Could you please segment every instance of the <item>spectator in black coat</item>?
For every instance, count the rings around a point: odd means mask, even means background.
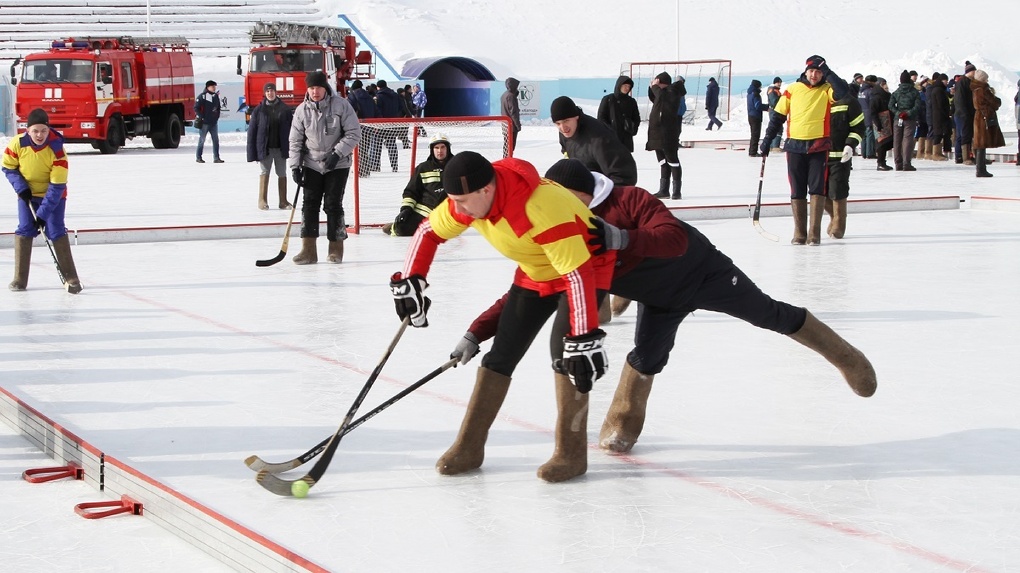
[[[396,141],[400,131],[401,127],[387,127],[378,131],[383,141],[374,143],[370,152],[370,163],[372,171],[378,171],[380,167],[381,151],[382,146],[386,147],[392,172],[399,171],[398,160],[398,152]],[[402,117],[402,110],[405,106],[400,96],[390,88],[385,80],[378,80],[377,84],[376,101],[380,118],[397,118]]]
[[[947,157],[943,152],[945,145],[953,131],[952,116],[947,88],[945,82],[949,77],[936,71],[927,88],[927,122],[929,126],[928,138],[931,144],[930,159],[937,161],[946,161]]]
[[[711,131],[713,126],[717,125],[721,129],[723,122],[716,117],[717,110],[719,106],[719,95],[720,89],[715,77],[710,77],[706,90],[706,108],[709,118],[709,123],[706,130]]]
[[[360,120],[379,117],[378,111],[374,97],[364,88],[362,80],[353,80],[347,98]],[[371,148],[376,142],[377,129],[368,124],[362,123],[362,132],[358,152],[358,171],[359,177],[368,177],[371,172],[369,168],[369,159],[372,155]]]
[[[632,97],[633,81],[630,77],[623,75],[617,79],[614,92],[603,97],[600,103],[597,114],[598,119],[613,129],[621,143],[633,154],[634,149],[633,138],[638,132],[641,120],[640,114],[636,100]]]
[[[287,184],[288,178],[286,165],[289,154],[289,137],[293,115],[293,110],[278,98],[275,83],[270,82],[264,85],[264,100],[252,110],[247,135],[247,162],[259,162],[260,171],[258,209],[268,210],[268,188],[270,171],[274,166],[278,180],[279,209],[293,208],[287,200]]]
[[[653,78],[648,89],[648,98],[653,104],[649,116],[649,121],[646,150],[655,152],[660,168],[660,186],[656,197],[663,198],[681,199],[682,181],[682,167],[679,160],[678,152],[682,118],[678,116],[681,99],[685,97],[687,92],[683,77],[674,83],[668,73],[662,72]],[[672,195],[669,184],[672,177]]]
[[[587,115],[567,96],[561,96],[553,100],[551,107],[551,117],[558,129],[561,149],[567,157],[580,160],[588,170],[602,173],[619,185],[635,185],[637,181],[637,170],[636,163],[632,155],[618,139],[613,130],[597,119]]]
[[[196,115],[196,122],[202,125],[196,125],[200,131],[196,152],[196,163],[206,163],[202,158],[206,134],[211,135],[214,159],[214,163],[224,163],[219,154],[218,121],[220,114],[220,96],[217,90],[217,83],[210,79],[206,84],[205,90],[196,97],[194,108]]]
[[[759,80],[753,79],[747,90],[747,95],[746,100],[748,120],[750,127],[750,135],[748,152],[750,157],[758,157],[758,150],[761,132],[763,113],[769,109],[763,103],[761,95],[762,84]]]

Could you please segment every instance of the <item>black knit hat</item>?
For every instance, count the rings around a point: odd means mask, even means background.
[[[42,108],[35,108],[28,115],[26,124],[26,128],[30,128],[34,125],[42,124],[43,125],[49,126],[49,120],[48,115]]]
[[[218,86],[216,82],[212,80],[208,80],[205,84],[205,86],[206,88]]]
[[[472,151],[465,151],[454,156],[448,163],[443,172],[443,185],[446,192],[451,195],[464,195],[481,189],[487,185],[493,180],[495,173],[493,166],[484,156]]]
[[[362,89],[363,87],[363,82],[357,79],[352,82],[351,87],[352,90],[357,89]]]
[[[663,84],[667,84],[667,85],[672,83],[671,75],[664,71],[654,77],[659,80],[659,82]]]
[[[580,108],[574,103],[572,99],[566,96],[560,96],[552,101],[550,111],[552,121],[555,122],[569,118],[579,116],[581,112]]]
[[[912,83],[911,75],[910,75],[909,71],[905,70],[903,70],[900,75],[900,83]]]
[[[329,84],[327,75],[319,70],[314,72],[311,72],[306,75],[306,87],[321,87],[329,89]]]
[[[555,182],[568,189],[593,195],[595,187],[595,180],[588,168],[579,159],[570,159],[564,158],[553,164],[546,172],[545,177]]]
[[[864,79],[864,76],[860,73],[856,73],[853,75],[853,79],[855,80],[860,79]]]
[[[808,69],[821,69],[824,64],[825,66],[825,59],[818,55],[813,55],[806,59],[805,66],[805,71]]]
[[[271,89],[276,92],[276,86],[275,82],[268,82],[264,85],[263,92],[269,91]]]
[[[965,74],[976,70],[976,66],[969,61],[965,61]]]

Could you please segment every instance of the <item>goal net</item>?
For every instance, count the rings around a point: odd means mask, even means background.
[[[621,73],[629,75],[634,82],[633,96],[639,102],[642,118],[646,120],[653,104],[647,99],[647,87],[654,77],[665,70],[675,83],[681,75],[685,79],[687,112],[684,116],[684,124],[692,124],[707,120],[707,112],[704,105],[706,89],[710,78],[715,78],[720,88],[719,96],[720,105],[716,116],[726,120],[730,120],[732,75],[732,61],[724,59],[698,60],[626,63],[622,67]]]
[[[379,227],[394,220],[399,211],[402,194],[418,164],[427,159],[430,153],[429,144],[433,137],[441,135],[449,141],[452,152],[474,151],[493,161],[510,156],[510,140],[512,133],[510,118],[501,116],[483,117],[383,118],[361,120],[362,140],[355,154],[355,164],[352,168],[344,199],[345,219],[349,232],[360,233],[363,227]]]

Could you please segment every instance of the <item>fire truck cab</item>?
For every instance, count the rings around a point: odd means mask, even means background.
[[[250,117],[250,111],[263,99],[263,89],[267,83],[275,83],[278,97],[290,107],[295,107],[303,100],[306,91],[305,78],[309,72],[320,71],[326,74],[336,93],[347,95],[346,81],[356,79],[370,79],[375,77],[375,64],[371,51],[357,51],[358,45],[351,29],[280,22],[259,22],[249,31],[253,46],[249,52],[248,68],[246,75],[242,68],[242,55],[237,57],[237,74],[245,77],[246,119]]]
[[[115,38],[71,38],[53,42],[49,51],[31,54],[11,65],[11,83],[17,85],[15,108],[19,129],[24,129],[27,116],[32,109],[42,108],[49,114],[51,126],[61,132],[69,143],[90,143],[103,154],[115,154],[128,138],[148,136],[155,148],[178,148],[185,125],[194,119],[194,83],[191,53],[187,50],[188,42],[184,37],[137,37],[123,36]],[[20,63],[22,68],[19,82],[15,69]]]

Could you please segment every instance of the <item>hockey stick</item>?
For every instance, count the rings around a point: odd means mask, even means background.
[[[276,257],[265,260],[257,260],[255,263],[257,267],[266,267],[271,266],[281,261],[285,258],[288,247],[291,229],[295,214],[298,209],[298,199],[302,186],[298,184],[292,204],[292,211],[289,218],[280,252]]]
[[[763,155],[761,165],[758,187],[756,203],[753,211],[752,220],[754,226],[761,236],[767,239],[775,242],[779,242],[779,237],[764,230],[760,222],[761,201],[764,177],[764,173],[767,155]]]
[[[270,492],[282,496],[294,496],[293,486],[299,481],[303,481],[309,490],[319,481],[327,469],[337,449],[342,438],[361,404],[365,398],[410,322],[409,315],[404,320],[381,360],[372,372],[351,406],[338,429],[329,440],[324,449],[321,456],[306,475],[296,480],[286,480],[264,470],[257,473],[256,479],[259,484]]]
[[[326,447],[333,436],[325,439],[308,451],[289,461],[276,463],[263,461],[258,455],[251,455],[245,460],[245,464],[254,471],[275,474],[295,469],[317,457]],[[365,422],[370,419],[427,383],[449,368],[456,365],[460,358],[451,358],[451,359],[422,378],[353,422],[345,429],[342,435],[346,435]]]
[[[64,276],[52,245],[44,231],[40,231],[41,236],[42,235],[52,257],[57,271],[59,280],[61,281],[62,285],[67,292],[70,292],[71,286],[66,280]],[[35,210],[30,201],[27,204],[34,220],[38,223],[39,219]]]

